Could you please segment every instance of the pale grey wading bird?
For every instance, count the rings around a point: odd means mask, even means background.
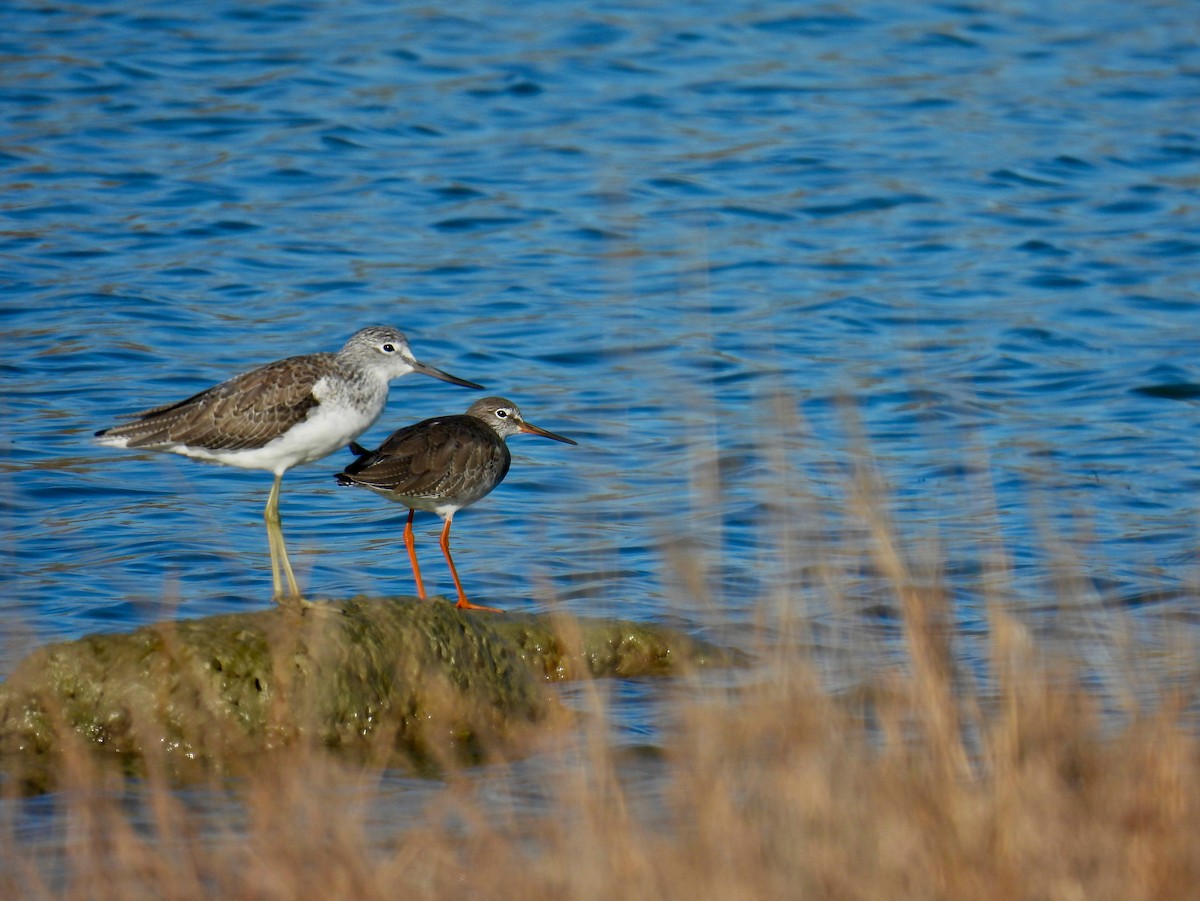
[[[301,597],[284,545],[279,516],[280,485],[284,472],[295,466],[317,460],[350,443],[372,425],[385,409],[390,380],[414,372],[477,390],[483,387],[416,360],[403,333],[389,326],[370,326],[355,333],[337,353],[317,353],[286,358],[234,377],[182,401],[159,406],[125,417],[133,421],[96,432],[99,442],[110,446],[175,453],[200,460],[275,473],[265,510],[275,599]],[[287,583],[287,596],[283,590],[281,571]]]
[[[465,414],[437,417],[397,430],[374,452],[352,443],[351,448],[360,457],[335,478],[339,484],[364,487],[409,508],[404,538],[420,599],[427,599],[417,560],[412,526],[416,509],[436,513],[444,519],[440,542],[457,590],[459,608],[500,611],[471,603],[466,596],[450,553],[449,536],[454,513],[488,495],[505,477],[512,461],[505,439],[517,433],[534,434],[573,445],[577,442],[526,422],[516,404],[502,397],[490,397],[474,402]]]

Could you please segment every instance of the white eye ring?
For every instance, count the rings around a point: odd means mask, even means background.
[[[496,410],[495,413],[496,417],[501,419],[508,418],[510,412],[506,409],[502,408]]]
[[[381,346],[381,350],[385,353],[394,353],[396,349],[392,343],[386,343]]]

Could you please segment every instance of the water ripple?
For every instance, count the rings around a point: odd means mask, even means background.
[[[514,440],[514,472],[494,495],[462,515],[457,554],[465,579],[503,606],[662,619],[684,589],[672,568],[687,554],[729,620],[752,622],[752,599],[837,567],[866,622],[894,615],[867,565],[869,536],[848,512],[847,483],[865,449],[888,492],[879,502],[908,541],[943,548],[964,634],[986,629],[985,549],[999,542],[1012,560],[1012,604],[1045,618],[1054,543],[1077,560],[1108,609],[1189,621],[1188,568],[1194,565],[1194,437],[1197,225],[1195,85],[1186,64],[1200,27],[1179,5],[1090,4],[1086,29],[1064,11],[886,4],[854,11],[701,3],[685,23],[664,7],[511,6],[472,0],[451,10],[386,9],[371,3],[49,8],[19,1],[6,13],[0,250],[5,256],[2,506],[7,518],[6,604],[39,635],[58,637],[161,619],[163,594],[190,616],[269,603],[262,511],[269,476],[95,447],[88,436],[120,413],[185,396],[247,367],[293,353],[334,349],[361,324],[396,321],[422,358],[515,397],[535,420],[582,441],[577,449]],[[334,458],[288,473],[282,506],[297,567],[315,593],[340,595],[407,583],[393,509],[336,491]],[[468,395],[416,376],[401,380],[367,444],[415,418],[464,409]],[[421,525],[423,545],[437,540],[434,519]]]

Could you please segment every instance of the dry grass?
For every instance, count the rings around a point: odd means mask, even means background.
[[[136,811],[80,757],[71,787],[59,795],[66,827],[61,865],[50,869],[16,834],[1,839],[0,894],[14,898],[459,898],[941,898],[1154,899],[1194,897],[1200,881],[1200,760],[1196,741],[1170,707],[1132,722],[1117,736],[1103,737],[1090,697],[1047,669],[1023,647],[1019,628],[1000,622],[998,644],[1005,661],[999,706],[958,731],[973,735],[970,753],[945,724],[966,715],[949,692],[922,677],[900,675],[851,701],[833,698],[809,680],[802,665],[745,689],[685,691],[661,766],[664,797],[656,807],[621,778],[622,756],[612,750],[599,718],[582,728],[572,765],[548,769],[544,810],[499,804],[482,790],[504,783],[506,768],[451,778],[437,790],[417,822],[374,825],[366,811],[375,775],[299,753],[228,791],[240,822],[200,823],[178,790],[152,781]]]
[[[0,894],[13,898],[434,898],[941,898],[1154,899],[1194,897],[1200,882],[1200,748],[1173,705],[1131,720],[1117,735],[1104,735],[1093,699],[1034,653],[1022,629],[1002,614],[995,615],[995,663],[1000,689],[983,714],[954,691],[928,597],[904,600],[913,665],[848,698],[831,696],[813,681],[804,660],[778,660],[748,688],[674,686],[676,716],[661,765],[661,798],[656,801],[622,779],[623,756],[612,749],[601,717],[586,718],[568,766],[547,767],[544,805],[503,804],[486,796],[505,782],[507,767],[452,777],[438,788],[416,822],[379,825],[366,813],[377,775],[303,753],[270,762],[258,777],[213,791],[228,796],[229,822],[199,821],[181,792],[151,778],[135,807],[81,755],[58,801],[66,828],[60,858],[53,859],[10,830],[0,838]]]
[[[1078,686],[1071,664],[1048,657],[998,603],[990,615],[991,681],[983,698],[957,680],[947,598],[912,572],[890,532],[859,494],[875,572],[890,585],[902,623],[907,660],[883,667],[851,693],[824,688],[809,655],[777,645],[758,648],[761,667],[714,686],[711,677],[664,684],[671,713],[661,756],[650,758],[652,779],[631,779],[629,754],[613,748],[601,682],[584,691],[588,709],[565,747],[540,748],[535,761],[455,774],[424,789],[426,801],[405,806],[407,820],[381,821],[371,801],[381,790],[380,774],[300,751],[272,758],[254,778],[210,789],[218,815],[198,815],[194,797],[151,776],[130,804],[127,789],[77,757],[52,819],[66,828],[40,843],[23,832],[29,801],[9,800],[0,827],[0,897],[29,899],[423,899],[881,899],[1164,899],[1197,897],[1200,885],[1200,753],[1186,697],[1161,694],[1153,710],[1129,706],[1120,718],[1101,714],[1095,693]],[[517,787],[537,779],[536,798]]]

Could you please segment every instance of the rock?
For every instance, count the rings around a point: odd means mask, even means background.
[[[445,602],[358,598],[151,625],[130,633],[96,635],[40,648],[19,664],[0,689],[0,768],[35,790],[53,783],[55,770],[73,749],[87,747],[133,771],[161,765],[176,780],[260,765],[264,754],[296,747],[335,749],[381,765],[405,765],[434,772],[447,764],[477,762],[494,753],[513,753],[533,728],[564,720],[549,682],[572,678],[670,673],[691,666],[740,664],[742,657],[671,630],[644,624],[464,612]]]

